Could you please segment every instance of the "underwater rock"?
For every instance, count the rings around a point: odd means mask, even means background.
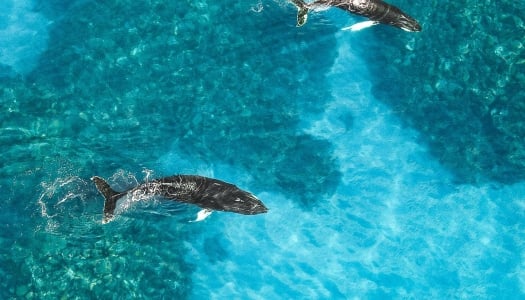
[[[16,287],[16,289],[15,293],[17,297],[23,297],[29,291],[29,287],[26,285],[20,285]]]

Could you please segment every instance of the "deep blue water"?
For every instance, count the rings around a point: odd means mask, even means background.
[[[0,299],[60,299],[356,299],[519,299],[525,297],[525,120],[525,22],[525,6],[520,1],[413,2],[401,0],[391,2],[421,21],[423,32],[410,33],[382,25],[357,32],[339,30],[362,19],[334,10],[312,13],[306,26],[295,28],[296,9],[285,1],[176,1],[86,0],[72,1],[4,0],[0,5],[0,191]],[[128,200],[119,207],[115,221],[101,225],[103,200],[89,179],[93,175],[105,176],[115,188],[123,190],[145,180],[179,173],[204,175],[228,181],[256,194],[270,209],[267,214],[252,216],[216,212],[202,222],[192,222],[198,208],[155,200],[139,203]]]

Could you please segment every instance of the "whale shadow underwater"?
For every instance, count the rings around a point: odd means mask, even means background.
[[[406,31],[415,32],[421,31],[421,26],[416,20],[396,7],[381,0],[317,0],[308,4],[302,0],[289,0],[298,8],[297,21],[297,27],[304,25],[307,20],[307,13],[311,10],[335,7],[348,12],[368,18],[370,20],[356,24],[344,29],[358,30],[378,24],[384,24],[396,27]]]
[[[232,212],[247,215],[252,215],[265,213],[269,210],[266,207],[256,196],[229,183],[215,179],[196,175],[175,175],[146,182],[135,187],[121,192],[113,190],[110,186],[103,178],[96,176],[91,178],[97,189],[105,198],[102,223],[109,223],[114,217],[114,212],[117,205],[117,201],[127,196],[134,196],[145,197],[158,196],[165,199],[196,205],[204,209],[198,213],[196,221],[199,221],[205,218],[213,211],[219,211]]]

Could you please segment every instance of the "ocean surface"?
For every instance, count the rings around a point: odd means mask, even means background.
[[[312,12],[305,27],[295,28],[297,9],[285,0],[208,1],[62,0],[2,0],[0,8],[0,299],[525,299],[525,4],[521,1],[390,1],[421,22],[424,31],[414,34],[381,24],[355,33],[340,30],[364,19],[335,9]],[[202,222],[192,222],[199,208],[159,199],[139,202],[124,199],[113,222],[102,224],[103,199],[90,180],[91,175],[103,176],[119,191],[145,181],[174,174],[199,174],[230,182],[257,195],[270,210],[267,214],[248,216],[216,211]]]

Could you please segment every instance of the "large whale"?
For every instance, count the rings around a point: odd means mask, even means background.
[[[380,23],[390,25],[407,31],[416,32],[421,31],[421,27],[417,21],[396,7],[381,0],[317,0],[308,4],[302,0],[291,0],[294,5],[298,8],[297,22],[297,26],[301,26],[305,24],[307,20],[307,15],[310,10],[318,8],[335,7],[349,12],[355,14],[366,17],[372,21],[371,25]]]
[[[107,223],[113,219],[117,201],[127,195],[139,197],[157,196],[168,199],[187,203],[194,204],[208,211],[214,210],[219,211],[225,211],[248,215],[266,213],[268,210],[262,202],[252,194],[242,190],[232,184],[221,181],[216,179],[193,175],[176,175],[150,181],[125,191],[120,192],[113,190],[105,180],[97,176],[91,178],[99,192],[104,196],[105,200],[103,214],[103,223]]]

